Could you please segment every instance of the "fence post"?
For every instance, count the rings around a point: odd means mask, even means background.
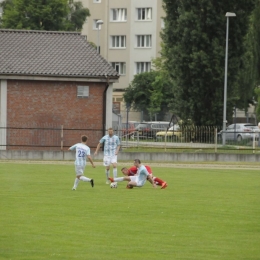
[[[63,150],[63,125],[61,125],[61,150]]]
[[[255,153],[255,132],[253,132],[253,139],[252,137],[253,141],[253,153]]]
[[[217,151],[217,128],[214,128],[214,129],[215,134],[214,132],[215,139],[215,154]]]

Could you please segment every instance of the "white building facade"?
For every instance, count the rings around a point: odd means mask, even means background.
[[[123,123],[126,121],[126,108],[122,96],[125,90],[133,79],[135,74],[151,70],[151,61],[160,55],[160,45],[161,41],[160,34],[164,24],[163,21],[164,12],[162,6],[162,0],[82,0],[83,5],[89,9],[91,14],[83,28],[82,34],[87,36],[87,40],[94,43],[100,47],[100,53],[120,74],[119,82],[114,84],[113,91],[113,100],[114,110],[121,115]],[[141,113],[131,112],[129,120],[141,121]]]

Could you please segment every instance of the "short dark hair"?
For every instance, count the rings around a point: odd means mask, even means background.
[[[134,159],[134,162],[141,164],[141,161],[138,159]]]
[[[88,138],[86,135],[82,135],[81,140],[83,141],[81,142],[86,142]]]
[[[124,166],[121,170],[121,171],[128,168],[125,167]]]

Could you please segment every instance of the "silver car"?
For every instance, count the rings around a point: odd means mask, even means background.
[[[239,142],[246,139],[250,139],[252,140],[254,136],[257,138],[258,138],[259,129],[258,126],[248,123],[238,123],[236,124],[232,124],[228,126],[225,132],[222,130],[218,133],[218,136],[221,140],[222,138],[224,133],[225,133],[226,140],[238,141]]]

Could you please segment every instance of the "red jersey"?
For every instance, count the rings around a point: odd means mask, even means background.
[[[128,172],[128,176],[134,176],[137,172],[137,167],[135,166],[133,166],[127,170],[130,172]],[[151,166],[145,166],[145,167],[150,175],[151,173],[152,175],[152,171],[150,167]]]

